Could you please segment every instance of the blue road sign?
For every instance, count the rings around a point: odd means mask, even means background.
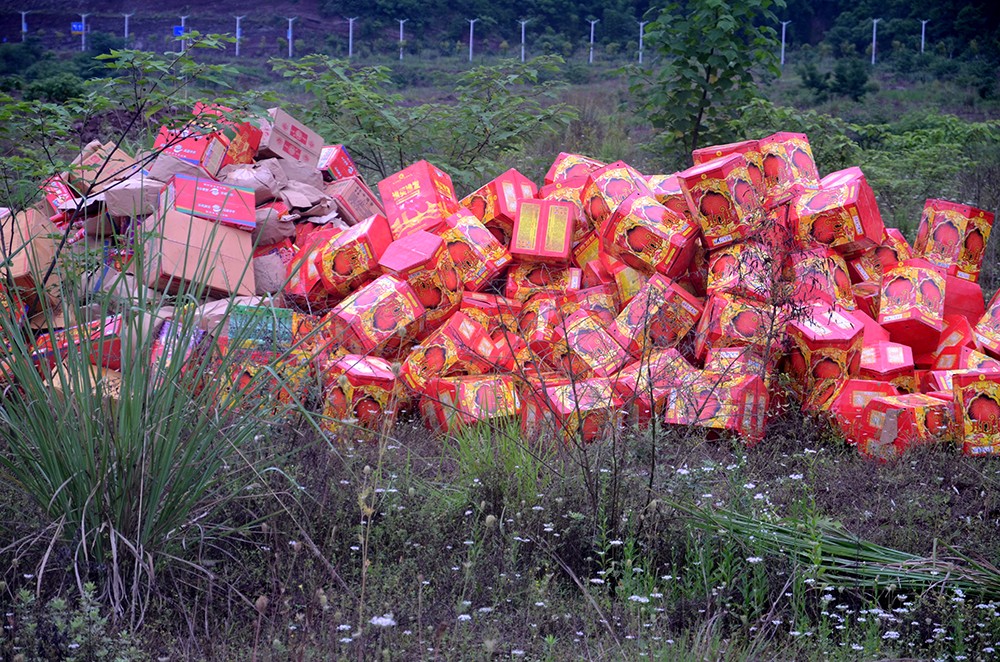
[[[173,26],[173,37],[183,37],[186,30],[186,26]]]
[[[71,31],[73,35],[82,34],[85,30],[85,26],[83,22],[71,22]]]

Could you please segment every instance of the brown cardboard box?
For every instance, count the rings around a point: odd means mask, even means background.
[[[74,161],[68,175],[69,183],[83,194],[93,194],[106,189],[115,182],[131,176],[139,168],[133,157],[116,147],[113,142],[97,145],[89,144]]]
[[[306,163],[315,170],[322,149],[325,145],[324,140],[315,132],[280,108],[272,108],[267,111],[271,123],[265,126],[258,151],[258,157],[271,157],[288,158]]]
[[[159,196],[164,187],[164,183],[147,177],[135,176],[129,179],[119,182],[103,192],[105,206],[108,214],[113,217],[130,217],[135,218],[144,217],[154,213],[157,207]]]
[[[5,270],[9,270],[9,275],[22,300],[32,314],[39,310],[36,283],[40,284],[49,266],[54,259],[59,239],[60,230],[44,215],[33,209],[12,215],[8,213],[0,217],[0,265]],[[59,281],[59,272],[56,268],[45,286],[50,291],[55,291]],[[0,272],[5,279],[7,274]]]

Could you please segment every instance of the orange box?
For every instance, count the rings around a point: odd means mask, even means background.
[[[702,370],[693,383],[670,387],[666,396],[665,423],[672,425],[695,426],[718,430],[728,430],[739,434],[750,445],[763,439],[769,399],[763,380],[757,376],[729,376]]]
[[[573,204],[577,211],[573,239],[576,245],[592,234],[594,228],[589,218],[585,213],[581,198],[583,189],[587,182],[586,178],[576,178],[571,180],[545,185],[538,190],[537,197],[541,199],[562,201]]]
[[[519,200],[535,198],[538,190],[534,183],[515,169],[510,169],[464,198],[459,203],[468,209],[484,224],[503,246],[510,246]]]
[[[267,111],[269,118],[264,127],[258,153],[262,157],[275,157],[293,159],[315,168],[318,162],[320,153],[325,143],[317,133],[280,108],[272,108]]]
[[[886,272],[882,281],[881,300],[878,321],[889,333],[892,341],[910,345],[915,355],[934,351],[943,329],[945,278],[926,262],[919,260],[910,260]]]
[[[626,365],[612,379],[613,388],[632,419],[640,426],[646,426],[655,418],[664,417],[667,396],[671,387],[682,386],[694,383],[702,372],[691,366],[675,348],[654,351],[647,356]]]
[[[376,215],[335,235],[331,240],[320,248],[316,255],[317,264],[322,281],[327,293],[335,296],[346,296],[363,283],[373,280],[379,273],[379,260],[392,242],[392,236],[385,216]]]
[[[770,207],[787,202],[808,189],[818,188],[820,180],[808,139],[805,134],[782,132],[778,132],[758,141],[761,154],[765,189],[765,205]]]
[[[646,181],[656,200],[675,213],[686,219],[689,223],[697,225],[698,221],[694,216],[682,191],[678,177],[678,172],[670,175],[652,175],[646,177]]]
[[[839,384],[849,378],[859,376],[864,326],[853,317],[827,306],[815,306],[801,318],[788,322],[787,332],[793,346],[788,355],[788,372],[796,382],[807,409],[827,410]]]
[[[642,356],[650,349],[661,349],[675,346],[697,323],[703,312],[702,302],[666,277],[656,274],[648,280],[608,327],[609,334],[624,348],[637,358]]]
[[[760,200],[763,201],[766,193],[763,176],[763,158],[758,140],[748,140],[734,143],[711,146],[698,149],[692,152],[693,165],[699,165],[735,153],[741,154],[745,159],[749,176]]]
[[[913,249],[914,254],[948,270],[948,274],[973,282],[978,281],[986,246],[994,220],[994,214],[971,206],[937,199],[927,199],[925,204]]]
[[[360,174],[354,162],[342,144],[323,146],[320,152],[317,167],[322,173],[325,180],[334,181],[354,177],[360,178]]]
[[[682,171],[677,176],[689,207],[701,227],[706,248],[710,250],[729,244],[745,240],[761,230],[765,223],[765,217],[748,172],[745,158],[740,154],[734,153]]]
[[[384,215],[384,210],[374,194],[359,177],[342,177],[324,187],[324,192],[337,202],[337,210],[341,217],[350,225],[354,225],[374,215]]]
[[[854,309],[856,304],[846,263],[841,256],[832,249],[825,247],[818,247],[812,249],[793,252],[787,256],[784,271],[785,280],[790,286],[792,300],[799,303],[810,304],[818,302],[830,305],[837,305],[848,310]]]
[[[859,375],[862,379],[890,382],[902,392],[916,392],[918,389],[914,371],[913,353],[910,347],[899,343],[883,341],[862,347]]]
[[[408,284],[390,275],[382,275],[344,299],[325,316],[322,323],[329,326],[331,337],[350,353],[390,356],[399,351],[407,341],[416,338],[425,311],[416,294]]]
[[[635,194],[655,200],[652,192],[642,174],[622,161],[618,161],[589,173],[581,195],[581,200],[585,214],[593,227],[602,231],[603,225],[625,199]]]
[[[778,283],[779,268],[767,247],[753,240],[725,246],[712,252],[709,257],[707,284],[708,295],[719,292],[762,301],[772,300],[778,292],[780,287]]]
[[[596,440],[607,434],[610,428],[618,426],[622,419],[621,403],[615,393],[610,380],[603,378],[593,378],[563,384],[546,386],[537,395],[525,397],[522,409],[522,430],[527,435],[542,433],[554,433],[560,436],[568,443],[588,443]]]
[[[432,230],[447,242],[448,250],[457,269],[465,289],[473,291],[481,291],[503,272],[511,262],[512,258],[505,245],[500,244],[494,236],[469,210],[464,208],[445,219],[444,223]]]
[[[461,282],[444,240],[439,236],[423,231],[417,231],[393,242],[385,249],[378,263],[383,272],[405,281],[411,286],[425,309],[425,316],[421,321],[421,336],[427,335],[447,320],[461,305]]]
[[[496,423],[506,419],[516,419],[520,417],[521,401],[517,391],[514,377],[510,375],[477,375],[440,378],[431,380],[421,400],[420,407],[423,418],[428,427],[440,432],[450,433],[469,425],[481,423]]]
[[[398,172],[385,178],[378,183],[379,192],[394,238],[398,239],[409,233],[419,230],[429,230],[457,212],[460,206],[455,196],[454,188],[450,176],[423,159]]]
[[[196,166],[202,170],[210,179],[215,179],[225,162],[228,149],[228,144],[224,137],[217,132],[204,134],[188,129],[177,131],[172,131],[164,126],[160,130],[158,135],[154,142],[154,149]]]
[[[402,363],[400,376],[405,384],[415,392],[425,392],[428,383],[435,378],[452,376],[458,374],[476,375],[492,371],[498,368],[500,358],[498,350],[486,328],[477,321],[461,312],[456,312],[441,326],[414,348]]]
[[[792,208],[796,241],[807,248],[817,243],[831,247],[843,256],[853,256],[881,244],[885,229],[873,191],[859,168],[855,167],[833,173],[824,178],[819,189],[807,191],[793,201]]]
[[[603,167],[607,164],[585,156],[561,152],[557,157],[545,175],[544,184],[548,185],[578,178],[585,178],[594,171]]]
[[[554,328],[552,353],[547,358],[549,363],[566,374],[578,379],[590,377],[608,377],[620,370],[631,357],[611,336],[597,317],[584,310],[579,310],[566,318]]]
[[[518,204],[510,247],[511,254],[522,261],[543,262],[560,265],[568,263],[571,255],[576,209],[571,203],[552,200],[523,199]]]
[[[620,259],[633,268],[646,272],[656,271],[671,278],[677,278],[689,269],[698,242],[698,228],[656,201],[653,197],[636,193],[622,200],[601,228],[601,247],[610,255]]]
[[[534,295],[540,293],[564,293],[569,291],[581,289],[581,281],[582,273],[580,269],[571,267],[556,267],[544,264],[527,263],[517,265],[509,271],[505,291],[506,297],[524,302]]]
[[[860,426],[864,409],[870,401],[877,397],[894,396],[900,395],[898,389],[889,382],[863,379],[852,378],[843,381],[831,403],[829,409],[847,442],[852,445],[857,444]]]
[[[978,373],[955,373],[952,378],[952,390],[954,397],[956,424],[956,441],[962,445],[963,453],[971,455],[1000,454],[1000,374]]]
[[[195,216],[247,231],[251,231],[256,228],[256,214],[254,192],[251,188],[223,184],[214,180],[196,178],[177,173],[167,184],[163,193],[166,205]]]
[[[898,458],[911,446],[932,443],[952,426],[953,411],[948,402],[926,394],[916,393],[897,396],[882,396],[874,398],[865,406],[858,429],[857,448],[862,454],[885,461]]]
[[[390,363],[383,358],[354,354],[347,354],[327,362],[322,368],[324,391],[323,420],[320,426],[329,431],[336,432],[339,428],[336,421],[347,420],[367,429],[378,429],[391,426],[397,414],[407,403],[408,396],[404,387],[393,371]]]

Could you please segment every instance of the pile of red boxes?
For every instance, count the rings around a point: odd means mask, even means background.
[[[194,165],[204,177],[178,175],[164,184],[157,208],[163,242],[202,247],[207,241],[195,227],[205,220],[242,236],[209,284],[214,292],[243,294],[246,287],[234,270],[259,252],[250,239],[261,208],[281,206],[213,180],[220,164],[275,157],[310,166],[340,211],[337,224],[299,217],[285,250],[286,285],[276,300],[286,308],[284,337],[301,350],[292,367],[307,365],[322,386],[322,417],[329,430],[342,430],[343,421],[381,428],[404,410],[419,412],[429,427],[447,432],[478,422],[517,421],[526,434],[553,433],[567,440],[597,441],[620,424],[694,426],[737,434],[750,443],[762,440],[774,403],[796,398],[805,410],[827,416],[865,455],[889,459],[914,444],[953,439],[968,453],[1000,453],[1000,301],[986,305],[977,281],[994,214],[962,204],[928,199],[914,247],[881,220],[874,193],[859,167],[819,176],[806,135],[788,133],[696,150],[691,168],[671,175],[645,175],[623,162],[607,164],[566,152],[556,158],[540,187],[513,168],[460,199],[447,173],[423,160],[377,182],[377,196],[365,184],[343,146],[330,146],[283,111],[274,109],[264,130],[229,121],[218,131],[161,132],[157,145]],[[167,263],[145,281],[162,288],[178,275],[175,263]],[[253,306],[242,306],[234,315],[254,315]]]

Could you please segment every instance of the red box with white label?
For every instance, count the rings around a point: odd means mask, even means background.
[[[223,184],[214,180],[196,178],[181,174],[177,174],[168,182],[163,194],[166,198],[166,208],[172,207],[195,216],[247,231],[256,229],[256,213],[254,193],[250,188]]]
[[[925,204],[913,249],[914,254],[948,270],[949,274],[975,283],[978,279],[987,243],[994,220],[994,214],[971,206],[937,199],[927,199]]]
[[[575,223],[576,208],[570,203],[552,200],[528,199],[519,201],[510,246],[511,255],[525,262],[543,262],[558,265],[565,265],[569,263],[571,255],[573,231]]]
[[[263,134],[261,129],[246,121],[238,121],[231,119],[227,116],[233,113],[232,109],[216,104],[206,104],[198,101],[194,106],[192,112],[194,116],[208,116],[216,126],[211,127],[223,136],[228,144],[224,165],[229,164],[247,164],[252,163],[258,151]]]
[[[60,209],[77,197],[76,193],[65,181],[60,175],[54,175],[44,182],[40,187],[43,192],[46,205],[45,214],[55,223],[63,224],[68,221],[67,214]]]
[[[890,382],[902,392],[916,392],[918,388],[915,375],[912,349],[906,345],[889,341],[884,341],[862,347],[859,376],[864,379]]]
[[[538,190],[534,183],[515,169],[510,169],[481,187],[461,200],[460,204],[474,214],[504,246],[510,246],[519,201],[536,197]]]
[[[864,455],[885,461],[897,459],[911,446],[934,443],[952,426],[953,411],[950,403],[926,394],[916,393],[897,396],[882,396],[872,399],[863,410],[858,430],[857,449]]]
[[[480,423],[498,423],[505,419],[516,419],[520,416],[521,400],[518,394],[514,377],[510,375],[474,375],[434,379],[430,381],[420,402],[420,409],[425,423],[431,428],[444,433],[453,432],[463,427]]]
[[[896,396],[900,394],[897,388],[890,383],[885,381],[852,378],[844,380],[830,404],[830,411],[847,442],[853,445],[857,443],[859,429],[864,409],[870,401],[878,397],[891,396]]]
[[[409,233],[419,230],[430,230],[458,211],[460,206],[456,198],[452,181],[449,175],[426,161],[421,160],[400,171],[385,178],[378,183],[378,189],[394,238],[398,239]]]
[[[397,277],[410,285],[425,309],[425,317],[420,320],[420,337],[426,336],[436,329],[458,310],[462,299],[460,279],[444,240],[439,236],[423,231],[418,231],[392,242],[383,252],[378,263],[383,272]]]
[[[827,410],[840,382],[859,375],[863,335],[863,324],[850,315],[826,306],[814,306],[812,310],[803,314],[802,318],[790,321],[786,329],[793,345],[787,357],[788,372],[795,381],[807,409]]]
[[[748,172],[746,161],[742,154],[734,153],[682,171],[677,176],[689,207],[702,229],[705,246],[710,250],[732,243],[743,241],[763,229],[766,219]]]
[[[379,261],[385,251],[392,242],[392,236],[385,217],[376,215],[339,233],[317,251],[316,259],[322,281],[327,293],[336,296],[345,296],[361,285],[372,280],[380,274]]]
[[[268,123],[264,126],[258,156],[285,158],[297,160],[314,168],[318,162],[320,153],[325,143],[316,132],[280,108],[270,108],[268,112]]]
[[[763,179],[763,166],[760,145],[757,140],[748,140],[734,143],[710,146],[694,150],[692,154],[693,165],[699,165],[735,153],[743,155],[751,181],[761,201],[763,201],[766,191]]]
[[[697,227],[659,203],[651,196],[636,193],[622,200],[601,228],[601,245],[605,252],[620,259],[633,268],[647,273],[655,271],[671,278],[679,277],[688,270],[698,243],[699,233]]]
[[[335,181],[352,177],[360,177],[360,174],[354,162],[342,144],[325,146],[321,149],[316,168],[321,171],[325,180],[330,181]]]
[[[814,189],[819,186],[820,180],[808,139],[805,134],[785,132],[778,132],[758,141],[766,191],[765,198],[765,206],[771,207],[788,202],[798,195],[809,189]]]
[[[831,247],[844,256],[854,256],[881,243],[885,228],[872,190],[860,169],[855,167],[826,176],[820,189],[805,192],[793,202],[793,220],[796,241],[806,248],[818,243]]]
[[[384,210],[375,195],[359,177],[345,177],[324,186],[324,192],[337,202],[338,212],[348,225],[354,225],[374,215],[384,215]]]
[[[162,127],[154,143],[154,150],[158,150],[162,153],[182,160],[198,167],[210,178],[214,179],[225,162],[228,149],[228,142],[219,133],[202,134],[187,130],[178,132],[172,131],[166,127]]]

